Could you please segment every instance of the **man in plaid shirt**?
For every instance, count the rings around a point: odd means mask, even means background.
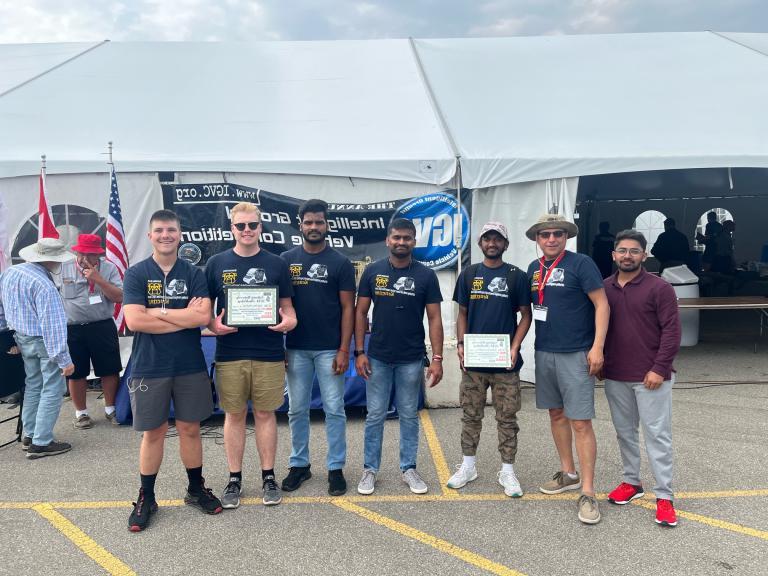
[[[71,450],[70,444],[53,440],[53,429],[58,418],[66,385],[65,377],[73,373],[74,367],[67,346],[67,319],[61,297],[50,274],[59,270],[61,263],[74,258],[60,239],[44,238],[37,243],[22,249],[18,255],[27,262],[7,269],[0,278],[0,330],[7,326],[16,331],[15,338],[23,358],[26,376],[22,421],[24,432],[22,449],[27,451],[27,459],[33,459],[60,454]]]

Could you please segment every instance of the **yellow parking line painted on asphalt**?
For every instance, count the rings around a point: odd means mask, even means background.
[[[718,491],[696,492],[685,492],[675,493],[675,500],[682,499],[696,499],[694,498],[705,499],[730,498],[739,497],[768,496],[768,489],[756,489],[754,490],[740,490]]]
[[[521,573],[470,551],[459,547],[447,541],[416,529],[408,525],[379,514],[357,505],[345,499],[339,499],[332,502],[335,506],[358,515],[374,523],[385,527],[397,533],[432,547],[439,551],[449,555],[494,574],[502,576],[525,576]]]
[[[33,509],[46,519],[79,548],[91,559],[98,564],[111,575],[128,576],[135,576],[136,574],[133,570],[98,544],[73,523],[55,510],[48,504],[37,504]]]
[[[510,498],[501,493],[465,493],[449,489],[447,494],[435,494],[415,495],[411,494],[389,495],[350,495],[342,498],[347,501],[359,503],[372,502],[417,502],[422,501],[439,502],[518,501],[546,501],[577,500],[580,494],[573,492],[554,495],[547,495],[536,492],[527,493],[521,498]],[[92,509],[127,508],[133,504],[129,501],[55,501],[53,502],[0,502],[0,509],[30,509],[40,504],[45,504],[55,509]],[[692,492],[675,493],[675,499],[710,499],[763,497],[768,496],[768,489]],[[342,497],[319,496],[301,496],[283,497],[283,504],[322,504],[333,503]],[[158,500],[160,507],[177,507],[186,505],[182,499]],[[242,505],[262,505],[261,498],[247,497],[241,500]],[[608,495],[601,493],[597,495],[598,500],[606,500]],[[653,494],[647,494],[645,499],[652,502]]]
[[[437,473],[443,495],[452,497],[456,493],[451,489],[447,488],[446,484],[450,477],[450,472],[438,437],[427,409],[420,411],[420,418],[425,437],[430,450]]]
[[[766,540],[768,540],[768,531],[759,530],[733,523],[713,518],[690,512],[680,510],[676,510],[677,516],[685,519],[694,521],[718,528]],[[653,511],[657,508],[655,502],[644,500],[636,500],[631,503]]]

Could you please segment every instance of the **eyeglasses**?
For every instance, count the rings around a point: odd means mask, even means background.
[[[253,222],[241,223],[235,223],[233,224],[236,229],[241,232],[245,230],[246,226],[251,230],[256,230],[261,222],[259,221],[251,221]]]
[[[638,248],[627,248],[621,247],[623,248],[617,248],[613,251],[620,255],[625,255],[628,253],[633,256],[637,256],[643,254],[645,250]]]
[[[565,230],[555,230],[553,231],[538,231],[538,237],[543,239],[547,239],[554,235],[554,238],[560,239],[565,236]]]

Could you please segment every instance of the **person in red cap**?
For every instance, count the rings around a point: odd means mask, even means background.
[[[116,425],[115,398],[119,382],[119,374],[122,369],[117,332],[113,317],[115,303],[121,303],[123,299],[122,280],[115,265],[100,256],[105,252],[101,245],[101,238],[94,234],[79,234],[78,243],[71,247],[76,259],[62,265],[60,288],[67,316],[68,345],[75,367],[74,372],[67,378],[70,394],[75,410],[74,429],[90,429],[94,424],[86,405],[87,378],[93,365],[94,374],[100,378],[104,394],[106,419]]]

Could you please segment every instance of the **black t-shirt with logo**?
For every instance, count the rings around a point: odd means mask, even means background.
[[[287,265],[281,258],[262,249],[254,256],[245,257],[237,255],[232,248],[214,256],[208,260],[205,273],[211,298],[216,300],[216,315],[226,306],[225,287],[257,285],[278,287],[278,298],[290,298],[293,294]],[[216,361],[250,360],[267,361],[280,361],[285,359],[283,334],[261,326],[254,327],[239,327],[238,331],[224,336],[217,336]]]
[[[547,321],[536,320],[535,328],[536,332],[535,345],[536,350],[566,353],[589,350],[593,345],[595,334],[594,307],[588,296],[589,292],[603,288],[602,276],[593,260],[585,255],[566,251],[564,257],[552,271],[544,288],[544,305],[547,309]],[[539,305],[538,287],[539,283],[540,261],[535,259],[528,268],[528,276],[530,280],[531,300],[534,305]],[[547,271],[546,267],[543,273],[546,277]],[[550,265],[554,262],[545,263]]]
[[[178,259],[169,273],[165,275],[153,258],[149,257],[129,268],[126,272],[123,284],[123,305],[136,304],[152,308],[185,309],[191,298],[200,297],[208,298],[209,294],[203,273],[186,261]],[[134,333],[131,358],[132,376],[152,378],[183,375],[207,370],[201,346],[199,327],[165,334]]]
[[[508,286],[508,279],[512,265],[505,263],[493,269],[481,264],[463,270],[456,283],[453,300],[467,309],[467,334],[509,334],[511,340],[517,327],[517,313],[520,307],[527,307],[531,303],[527,276],[523,271],[517,270],[511,274],[515,285]],[[492,368],[472,368],[472,371],[487,372],[504,372],[507,370]],[[522,354],[518,354],[518,359],[512,371],[519,371],[523,364]],[[468,283],[466,274],[476,269],[472,279]]]
[[[390,263],[388,257],[369,264],[361,277],[358,296],[371,298],[373,305],[373,321],[369,343],[368,355],[376,360],[392,363],[410,363],[423,357],[425,353],[425,335],[423,321],[426,304],[440,303],[442,299],[438,280],[435,272],[416,261],[412,261],[410,266],[403,268],[394,268]]]
[[[354,269],[350,261],[344,256],[329,246],[317,254],[307,253],[301,245],[285,252],[281,256],[288,265],[294,292],[293,303],[297,313],[298,326],[286,336],[286,347],[290,349],[309,350],[337,350],[341,345],[341,306],[339,296],[340,291],[354,292],[356,288]]]

